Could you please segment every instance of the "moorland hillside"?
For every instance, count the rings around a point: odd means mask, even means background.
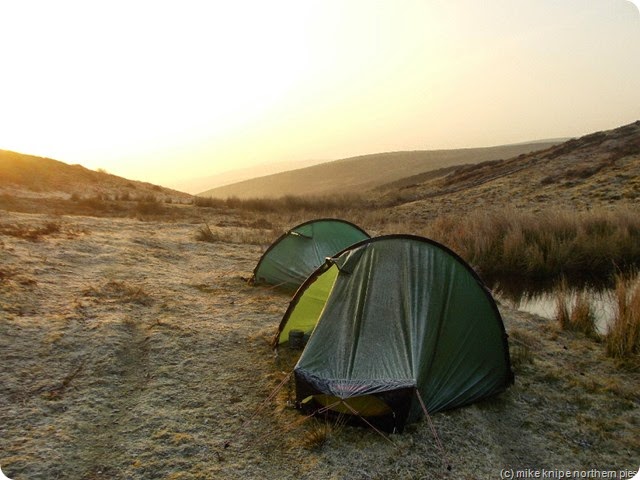
[[[434,171],[421,176],[408,178],[376,188],[383,204],[392,205],[393,214],[405,217],[432,217],[444,213],[462,213],[477,209],[498,208],[507,205],[514,208],[538,210],[553,208],[568,208],[582,211],[602,206],[633,205],[640,197],[640,120],[631,124],[611,130],[594,133],[534,152],[518,155],[509,159],[483,162]]]
[[[625,263],[640,266],[640,219],[637,212],[640,122],[617,129],[594,134],[529,154],[404,177],[353,198],[221,200],[208,202],[177,201],[164,189],[33,157],[27,162],[0,163],[0,189],[0,385],[0,465],[8,478],[165,479],[385,479],[389,478],[492,479],[513,472],[570,469],[576,479],[596,470],[628,473],[637,468],[640,418],[640,340],[628,341],[630,329],[614,335],[576,329],[572,320],[578,310],[573,296],[564,297],[570,322],[525,313],[495,293],[508,338],[515,383],[505,393],[488,400],[434,415],[408,426],[403,434],[382,435],[376,431],[307,417],[292,407],[295,385],[287,380],[299,350],[274,358],[270,342],[292,297],[271,287],[253,287],[246,281],[263,252],[282,231],[313,217],[339,216],[359,224],[372,234],[399,232],[424,234],[445,243],[483,273],[497,269],[548,275],[556,268],[617,268]],[[629,287],[617,300],[636,299],[619,311],[640,312],[640,287]],[[486,214],[489,209],[500,213],[498,221]]]
[[[141,198],[150,195],[157,196],[175,201],[186,201],[192,197],[188,194],[156,185],[146,182],[131,180],[102,171],[96,171],[88,169],[80,165],[70,165],[62,161],[4,150],[0,150],[0,193],[14,194],[20,197],[49,197],[68,198],[73,195],[79,197],[92,197],[101,196],[114,198],[119,197]]]
[[[4,150],[0,150],[0,209],[21,212],[59,214],[77,214],[81,215],[120,216],[136,213],[165,213],[167,204],[189,204],[193,201],[191,195],[146,182],[131,180],[102,171],[94,171],[79,165],[72,165],[57,160]]]
[[[372,154],[343,159],[303,168],[256,178],[208,190],[198,195],[205,197],[225,198],[230,197],[246,198],[259,197],[278,197],[284,195],[295,195],[310,196],[351,193],[366,191],[378,186],[433,170],[457,165],[509,158],[521,154],[546,148],[559,142],[548,141],[514,145],[480,148],[422,151],[404,151]]]

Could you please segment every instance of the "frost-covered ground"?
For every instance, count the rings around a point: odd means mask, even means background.
[[[217,226],[218,242],[196,242],[197,223],[67,216],[57,217],[2,212],[0,242],[0,467],[11,479],[244,479],[251,478],[288,479],[429,478],[480,479],[499,478],[501,468],[549,468],[608,469],[637,468],[640,461],[640,373],[613,365],[598,342],[559,330],[553,322],[500,305],[512,347],[516,384],[498,398],[455,411],[436,414],[431,417],[446,453],[439,450],[427,422],[410,425],[404,434],[382,437],[374,431],[343,426],[324,427],[287,406],[292,387],[286,384],[272,400],[268,398],[291,366],[275,359],[268,345],[290,298],[272,289],[250,287],[245,283],[264,248],[243,242],[237,227]],[[42,233],[29,239],[28,231],[40,228]]]

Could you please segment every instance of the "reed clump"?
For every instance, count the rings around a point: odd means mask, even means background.
[[[571,330],[581,332],[589,337],[596,338],[598,337],[598,332],[596,322],[596,317],[592,305],[587,296],[584,292],[577,292],[574,299],[570,317]]]
[[[278,236],[273,229],[245,227],[214,227],[214,230],[206,223],[196,231],[195,240],[210,243],[221,242],[254,245],[268,245]],[[260,222],[255,225],[266,225],[266,223]]]
[[[135,207],[134,211],[139,214],[146,215],[161,215],[165,213],[165,207],[159,199],[152,195],[146,195],[138,200]]]
[[[616,276],[615,299],[615,305],[616,309],[614,317],[608,327],[605,337],[606,352],[611,357],[618,359],[627,359],[632,356],[640,353],[640,274],[636,273],[635,275],[621,276]]]
[[[598,331],[595,312],[587,294],[583,291],[572,291],[568,286],[567,280],[563,277],[554,290],[555,299],[555,317],[559,325],[562,330],[579,332],[593,338],[598,338]]]
[[[571,318],[569,302],[569,291],[566,279],[563,278],[554,291],[555,293],[555,317],[562,330],[569,330],[571,326]]]
[[[61,224],[56,221],[49,221],[42,225],[34,226],[28,225],[6,224],[0,224],[0,234],[19,238],[31,241],[38,241],[44,236],[56,234],[61,232]]]
[[[201,241],[210,243],[214,243],[220,239],[214,234],[208,224],[205,224],[199,228],[196,233],[195,238],[197,241]]]
[[[640,215],[627,208],[620,207],[612,210],[601,209],[578,213],[568,210],[552,210],[540,212],[526,212],[510,209],[495,211],[478,211],[463,217],[444,216],[437,219],[427,228],[427,235],[449,246],[485,275],[522,275],[541,278],[588,275],[613,275],[617,269],[627,269],[640,266]]]
[[[359,194],[335,194],[337,195],[305,196],[286,195],[276,198],[249,198],[243,199],[236,197],[230,197],[223,199],[207,197],[194,197],[193,202],[195,206],[213,208],[227,208],[262,213],[306,212],[320,214],[343,211],[347,209],[363,209],[371,207],[371,201]]]
[[[327,422],[317,421],[307,430],[303,437],[302,443],[307,450],[312,450],[321,448],[330,438],[334,430],[333,425]]]

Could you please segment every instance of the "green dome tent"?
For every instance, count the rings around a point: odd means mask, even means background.
[[[280,286],[285,289],[294,290],[298,288],[314,270],[322,264],[326,258],[334,255],[349,246],[368,238],[370,236],[357,226],[347,221],[336,219],[317,219],[300,224],[279,237],[267,250],[261,257],[254,270],[252,280],[252,284],[268,284]]]
[[[461,406],[502,391],[513,382],[506,333],[495,301],[474,271],[457,255],[442,245],[425,238],[407,235],[389,235],[363,241],[330,258],[309,277],[296,293],[283,317],[275,343],[279,345],[286,343],[292,330],[301,330],[310,336],[294,370],[296,389],[296,405],[306,411],[329,410],[371,423],[387,431],[402,431],[405,423],[419,418],[425,409],[430,413]]]

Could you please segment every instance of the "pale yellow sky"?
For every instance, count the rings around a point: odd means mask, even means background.
[[[174,187],[184,180],[267,163],[339,158],[385,151],[485,146],[576,135],[612,128],[640,119],[640,12],[627,0],[419,0],[122,1],[96,2],[60,0],[53,2],[23,0],[0,3],[0,147],[102,169],[126,177]]]

